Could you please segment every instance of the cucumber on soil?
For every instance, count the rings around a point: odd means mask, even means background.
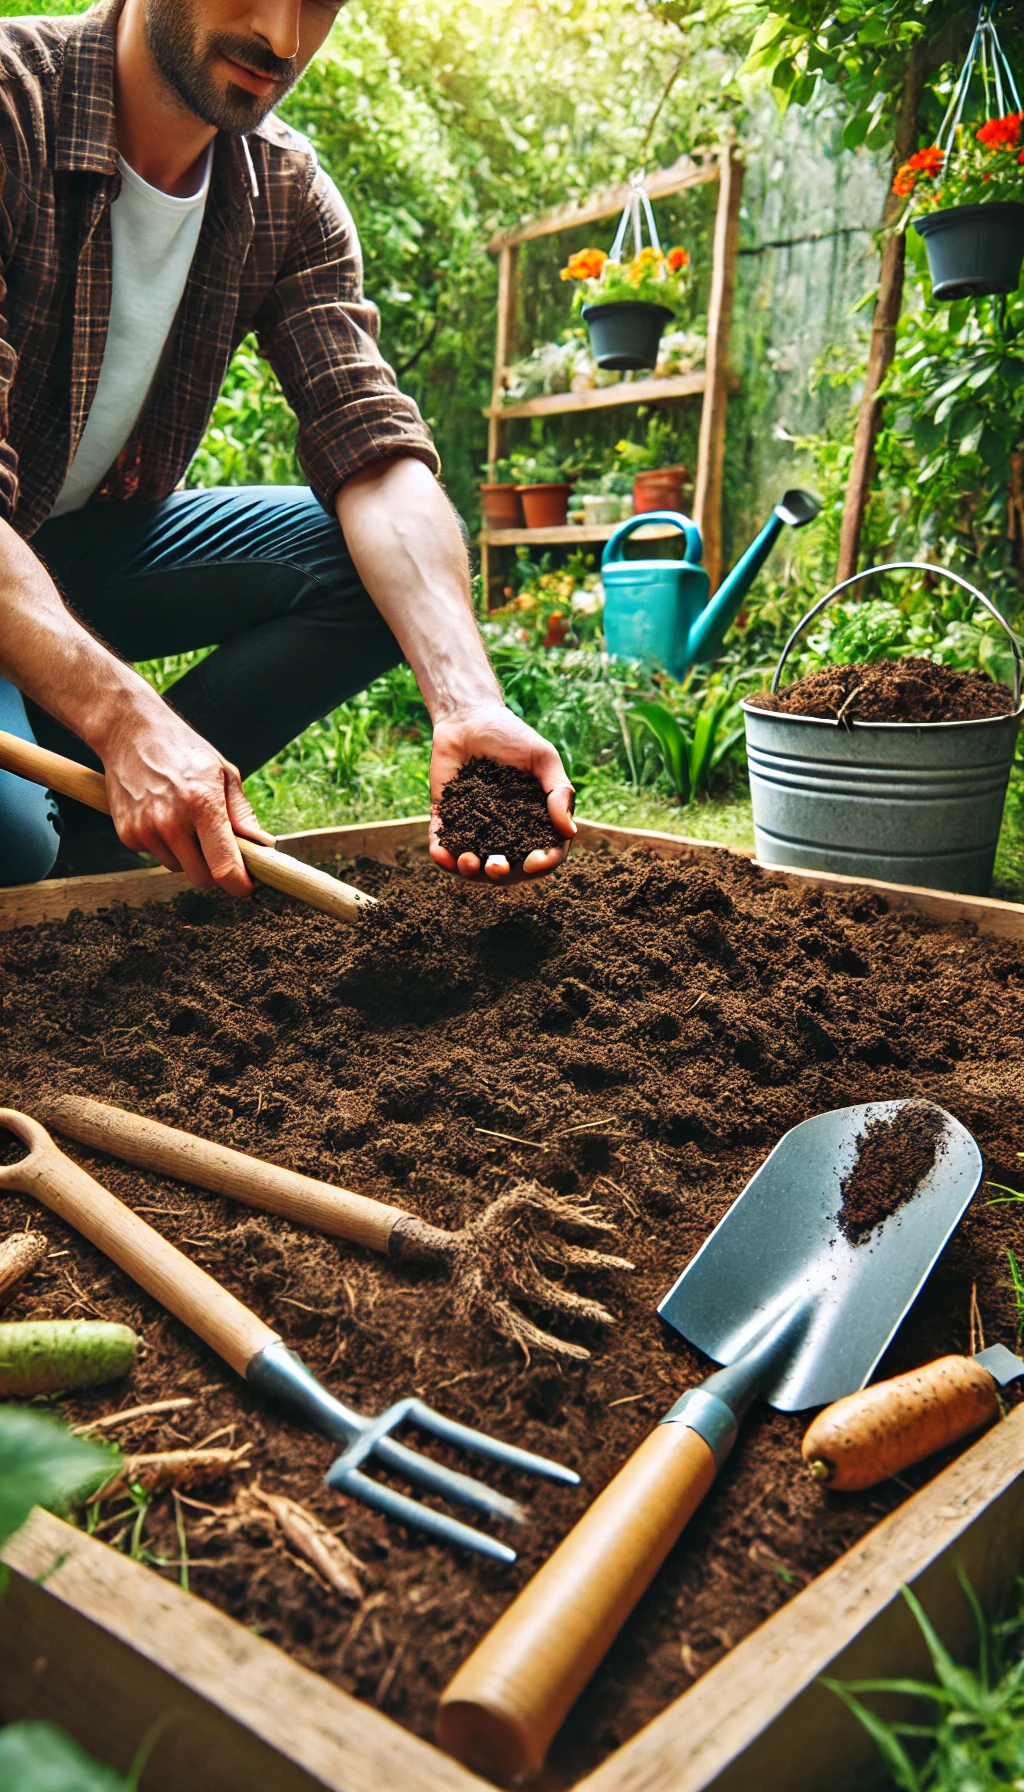
[[[137,1336],[128,1326],[111,1322],[87,1320],[47,1320],[0,1323],[0,1397],[24,1396],[92,1387],[125,1375],[134,1366]]]

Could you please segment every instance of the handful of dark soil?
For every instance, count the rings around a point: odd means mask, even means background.
[[[940,1111],[926,1102],[913,1102],[890,1117],[882,1115],[869,1120],[858,1141],[858,1157],[841,1184],[841,1205],[838,1222],[841,1231],[854,1246],[866,1243],[880,1225],[910,1201],[933,1166],[943,1138],[945,1122]]]
[[[856,722],[891,722],[913,724],[985,719],[1011,713],[1014,707],[1011,689],[980,672],[961,672],[920,657],[874,663],[826,666],[798,680],[775,695],[765,692],[749,699],[753,706],[775,712]]]
[[[439,843],[457,859],[463,853],[473,853],[484,862],[489,856],[504,856],[511,865],[520,865],[533,850],[545,851],[563,843],[551,820],[544,791],[532,774],[487,758],[477,757],[468,761],[444,788],[439,805],[440,826]]]

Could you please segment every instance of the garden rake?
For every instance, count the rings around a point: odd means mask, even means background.
[[[457,1323],[484,1326],[521,1347],[527,1357],[533,1349],[569,1360],[586,1360],[590,1354],[584,1346],[544,1330],[521,1310],[517,1298],[570,1320],[598,1326],[612,1326],[615,1317],[596,1300],[573,1291],[543,1272],[540,1263],[564,1272],[623,1273],[633,1269],[629,1261],[567,1240],[554,1229],[605,1235],[614,1228],[594,1210],[531,1184],[520,1184],[497,1199],[459,1231],[443,1230],[396,1206],[321,1181],[90,1097],[60,1093],[38,1097],[31,1110],[45,1126],[90,1148],[375,1251],[393,1260],[412,1261],[439,1271],[448,1278],[448,1303]]]
[[[574,1471],[449,1419],[414,1397],[400,1400],[375,1419],[348,1408],[324,1387],[281,1337],[208,1274],[65,1155],[37,1121],[18,1111],[0,1108],[0,1126],[28,1146],[28,1156],[0,1170],[0,1189],[17,1190],[38,1200],[97,1247],[157,1301],[213,1349],[260,1394],[272,1398],[346,1447],[326,1475],[328,1485],[436,1538],[505,1563],[514,1562],[516,1552],[498,1540],[374,1479],[364,1471],[372,1457],[390,1473],[407,1479],[427,1492],[495,1518],[522,1523],[527,1515],[516,1501],[407,1447],[391,1434],[402,1424],[413,1424],[449,1445],[461,1447],[501,1465],[567,1485],[580,1481]]]

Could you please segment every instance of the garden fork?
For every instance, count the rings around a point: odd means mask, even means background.
[[[514,1551],[502,1542],[375,1480],[363,1467],[373,1457],[390,1472],[420,1485],[425,1491],[506,1521],[523,1522],[526,1516],[519,1504],[472,1478],[417,1453],[390,1435],[400,1424],[414,1424],[448,1444],[463,1447],[494,1462],[571,1486],[580,1478],[570,1469],[444,1417],[416,1398],[400,1400],[375,1419],[360,1414],[336,1399],[270,1328],[207,1273],[64,1154],[38,1122],[18,1111],[0,1108],[0,1125],[28,1146],[28,1156],[0,1170],[0,1190],[13,1189],[34,1197],[86,1238],[215,1351],[259,1393],[282,1402],[289,1410],[346,1446],[325,1477],[329,1485],[435,1537],[508,1564],[516,1559]]]

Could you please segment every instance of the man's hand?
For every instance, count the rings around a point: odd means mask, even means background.
[[[114,722],[97,746],[104,765],[111,815],[122,843],[131,850],[150,853],[170,871],[183,871],[193,884],[204,889],[217,885],[233,896],[251,896],[252,886],[234,837],[236,833],[271,846],[273,838],[261,829],[243,791],[239,771],[156,696]]]
[[[436,865],[467,878],[506,883],[547,873],[563,862],[577,828],[573,816],[575,793],[554,747],[496,699],[467,708],[438,721],[434,729],[430,779],[432,811],[429,852]],[[564,845],[528,853],[521,869],[510,865],[504,856],[490,856],[483,862],[473,853],[462,853],[457,860],[438,843],[438,805],[443,788],[470,758],[483,756],[534,774],[547,796],[548,811],[555,830],[564,837]]]

